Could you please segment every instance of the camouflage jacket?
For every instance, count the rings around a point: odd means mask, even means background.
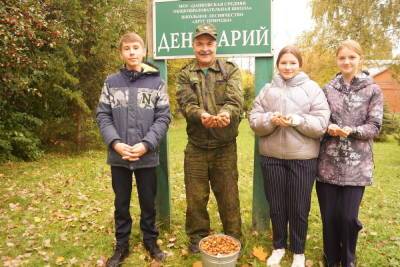
[[[186,119],[187,125],[187,134],[190,143],[201,148],[210,149],[224,146],[234,142],[238,134],[238,127],[240,122],[244,99],[241,87],[241,76],[239,68],[232,62],[219,59],[209,68],[206,76],[195,60],[185,66],[177,76],[177,99],[182,113]],[[214,116],[223,111],[227,111],[230,115],[231,121],[229,125],[223,128],[216,128],[208,129],[203,126],[201,122],[201,114],[205,111]]]
[[[159,164],[158,147],[159,143],[166,133],[171,119],[170,114],[169,101],[164,82],[160,78],[159,72],[156,68],[146,64],[142,64],[143,72],[131,72],[124,68],[120,72],[110,75],[105,81],[97,108],[96,118],[104,141],[108,147],[108,154],[107,163],[113,166],[119,166],[128,168],[132,170],[140,168],[154,167]],[[146,145],[149,151],[137,161],[131,162],[123,159],[112,147],[113,141],[119,141],[131,145],[142,142]]]
[[[373,162],[373,138],[378,135],[382,124],[383,110],[383,96],[379,86],[374,83],[371,77],[362,72],[354,78],[349,86],[345,86],[343,78],[340,74],[323,88],[326,95],[331,111],[330,123],[337,124],[339,127],[350,126],[352,131],[348,138],[333,137],[326,134],[322,141],[319,158],[318,175],[318,181],[339,185],[364,186],[372,184]]]

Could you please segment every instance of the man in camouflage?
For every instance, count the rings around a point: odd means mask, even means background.
[[[234,63],[216,58],[217,41],[216,40],[217,34],[215,26],[211,24],[202,24],[197,26],[194,34],[193,45],[195,59],[181,70],[177,78],[177,99],[187,124],[188,143],[185,150],[184,171],[187,206],[186,217],[186,232],[190,240],[189,246],[190,252],[197,253],[199,240],[210,233],[210,222],[207,207],[210,191],[210,184],[216,198],[219,212],[225,234],[238,238],[241,238],[241,224],[238,185],[237,155],[236,140],[243,104],[243,96],[241,88],[241,75],[239,69]]]

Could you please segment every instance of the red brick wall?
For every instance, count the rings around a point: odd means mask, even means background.
[[[382,90],[384,95],[384,99],[385,103],[389,108],[391,112],[400,112],[400,84],[393,78],[390,70],[386,70],[381,73],[377,74],[374,78],[375,82],[379,85]]]

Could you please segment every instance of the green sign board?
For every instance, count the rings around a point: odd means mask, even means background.
[[[271,51],[271,7],[271,0],[215,0],[187,1],[155,0],[153,8],[153,50],[155,59],[167,59],[189,57],[193,57],[192,44],[193,32],[196,26],[201,23],[212,23],[218,28],[218,56],[259,56],[268,57],[272,56]]]

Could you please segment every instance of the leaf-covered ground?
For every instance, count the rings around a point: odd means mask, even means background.
[[[106,259],[111,253],[113,248],[113,194],[111,189],[109,168],[105,163],[105,151],[91,151],[78,155],[48,154],[36,162],[7,163],[0,166],[0,266],[103,266]],[[364,227],[359,237],[358,254],[359,266],[400,266],[400,206],[399,202],[400,190],[400,146],[393,142],[375,144],[375,184],[367,188],[362,205],[360,217]],[[183,182],[183,150],[186,142],[185,125],[183,121],[177,120],[172,124],[169,134],[171,203],[171,228],[169,232],[161,231],[159,243],[169,256],[163,266],[191,266],[200,260],[200,256],[188,255],[186,248],[187,239],[184,232],[185,204],[185,196]],[[246,121],[243,121],[238,142],[241,210],[245,240],[238,266],[265,266],[265,262],[261,262],[257,256],[264,256],[262,252],[271,253],[271,232],[257,233],[251,229],[251,215],[253,159],[253,136]],[[322,255],[321,226],[317,200],[314,193],[311,213],[309,220],[309,231],[306,252],[307,266],[322,266]],[[134,191],[131,205],[134,222],[131,238],[131,253],[124,266],[149,266],[152,262],[140,243],[138,200]],[[212,196],[209,208],[213,231],[217,232],[221,231],[215,200]],[[285,256],[282,266],[290,266],[291,258],[290,254]]]

